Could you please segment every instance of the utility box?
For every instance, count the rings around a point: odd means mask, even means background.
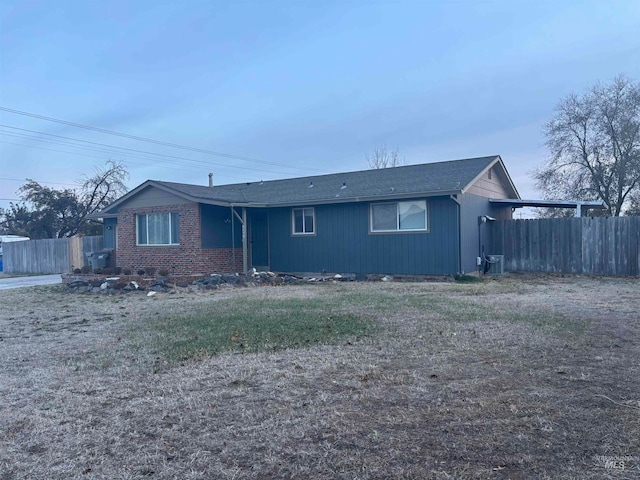
[[[90,268],[93,270],[97,268],[105,268],[109,266],[110,251],[106,250],[101,251],[93,252],[87,252],[86,254]]]

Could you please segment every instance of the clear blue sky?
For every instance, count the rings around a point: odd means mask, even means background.
[[[365,154],[382,144],[397,149],[409,164],[495,154],[501,154],[523,198],[539,197],[528,175],[546,156],[542,127],[561,98],[622,73],[640,79],[640,1],[414,1],[404,0],[191,1],[68,1],[2,0],[0,7],[0,106],[125,133],[265,161],[251,162],[144,143],[0,111],[0,129],[0,207],[6,207],[26,177],[56,187],[72,183],[110,158],[124,162],[131,172],[130,188],[149,179],[205,184],[211,170],[217,184],[366,169]],[[94,145],[88,151],[70,145],[71,140],[25,132],[17,128],[179,157],[183,159],[126,153]]]

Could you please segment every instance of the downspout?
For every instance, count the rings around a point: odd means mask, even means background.
[[[456,195],[450,195],[450,199],[456,204],[457,220],[458,247],[457,264],[457,273],[462,275],[462,246],[461,223],[461,208],[460,203]]]

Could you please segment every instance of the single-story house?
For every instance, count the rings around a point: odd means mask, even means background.
[[[521,199],[499,155],[486,157],[306,177],[215,186],[197,185],[148,180],[94,215],[104,221],[104,248],[113,248],[117,266],[135,269],[152,266],[180,274],[246,271],[250,268],[295,273],[418,274],[428,275],[453,274],[475,271],[484,247],[490,245],[490,229],[485,225],[487,220],[512,218],[513,205],[490,200]]]

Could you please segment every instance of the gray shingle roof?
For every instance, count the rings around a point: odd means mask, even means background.
[[[152,182],[169,190],[206,202],[213,202],[243,204],[257,204],[273,206],[282,205],[295,205],[364,199],[398,197],[413,195],[433,195],[441,192],[445,194],[459,192],[469,185],[487,167],[500,158],[498,156],[476,158],[389,168],[278,180],[224,185],[212,187],[161,181]]]

